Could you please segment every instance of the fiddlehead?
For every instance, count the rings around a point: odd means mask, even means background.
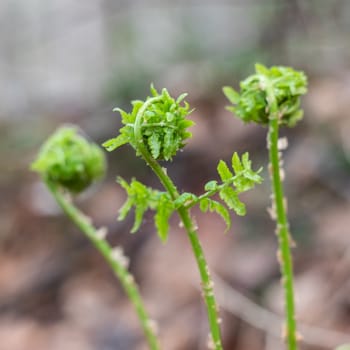
[[[132,102],[133,108],[130,114],[118,108],[113,110],[119,111],[122,117],[122,122],[124,126],[120,129],[120,135],[115,138],[106,141],[103,145],[108,151],[112,151],[122,145],[128,143],[135,149],[138,156],[142,156],[141,152],[147,152],[156,160],[171,160],[176,153],[185,146],[186,140],[193,135],[187,129],[195,123],[185,118],[191,113],[188,103],[183,101],[187,94],[180,95],[176,100],[170,96],[167,90],[164,88],[160,94],[152,85],[151,90],[152,96],[143,101],[137,100]]]
[[[151,350],[158,350],[159,346],[153,325],[154,321],[150,320],[139,292],[138,287],[133,277],[127,269],[128,259],[123,253],[120,247],[113,248],[106,240],[107,231],[103,228],[98,230],[91,224],[91,220],[84,214],[67,198],[66,194],[76,194],[85,190],[88,186],[102,177],[106,168],[106,162],[104,154],[97,145],[88,141],[79,135],[77,127],[61,127],[43,145],[37,158],[32,164],[31,169],[39,173],[59,205],[66,214],[80,229],[101,254],[114,272],[124,289],[128,297],[133,304]]]
[[[120,211],[120,218],[123,219],[132,207],[135,207],[135,221],[132,229],[133,233],[139,228],[142,217],[146,209],[156,210],[155,223],[158,230],[158,234],[163,241],[167,239],[169,225],[168,220],[172,214],[176,210],[188,235],[200,274],[203,294],[207,309],[208,319],[210,327],[212,348],[216,350],[221,350],[222,346],[217,306],[214,295],[213,284],[202,248],[197,233],[197,228],[192,219],[189,209],[198,202],[202,211],[215,211],[223,217],[227,225],[230,226],[230,216],[225,206],[209,197],[218,193],[227,207],[241,214],[244,212],[244,204],[238,200],[238,193],[249,189],[261,181],[260,176],[251,170],[248,155],[243,156],[242,163],[237,154],[232,159],[232,163],[236,176],[231,172],[223,161],[219,162],[218,170],[222,183],[211,181],[205,186],[206,193],[199,197],[189,193],[180,194],[178,190],[164,168],[159,165],[158,160],[171,160],[178,150],[183,148],[191,134],[187,129],[194,123],[184,118],[190,113],[189,107],[186,102],[181,103],[186,94],[183,94],[176,100],[170,96],[166,89],[163,89],[161,95],[151,86],[152,97],[148,97],[145,102],[139,101],[133,102],[133,111],[129,114],[119,109],[116,109],[121,113],[123,126],[119,135],[103,144],[109,151],[113,150],[124,144],[129,143],[135,150],[137,155],[142,157],[158,177],[166,191],[161,192],[150,189],[133,179],[129,185],[123,180],[118,180],[128,194],[128,198]],[[228,197],[234,192],[235,198]],[[232,186],[236,186],[235,191]]]
[[[302,118],[303,112],[300,108],[300,97],[307,92],[307,80],[305,74],[288,67],[273,67],[269,69],[262,65],[256,64],[256,73],[243,81],[240,85],[241,89],[240,93],[229,87],[224,87],[224,93],[233,105],[227,108],[245,122],[253,122],[263,125],[268,125],[268,141],[267,145],[270,160],[269,167],[272,189],[272,216],[277,222],[276,232],[279,244],[278,254],[285,297],[286,340],[289,350],[297,350],[297,339],[295,310],[292,256],[290,250],[290,241],[291,241],[282,181],[283,177],[282,162],[282,147],[279,147],[279,127],[284,125],[292,127]]]
[[[85,138],[79,135],[77,127],[69,126],[71,127],[61,127],[48,139],[42,147],[37,158],[31,165],[31,169],[37,172],[43,177],[45,181],[51,182],[73,193],[78,193],[83,191],[93,183],[101,178],[105,174],[106,166],[106,162],[105,157],[100,147],[93,143],[88,142]]]

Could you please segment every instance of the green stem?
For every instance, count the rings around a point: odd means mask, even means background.
[[[105,259],[110,266],[121,283],[125,291],[135,308],[140,322],[148,342],[149,348],[152,350],[159,350],[159,346],[156,334],[155,335],[154,322],[149,317],[147,313],[141,297],[138,288],[132,275],[124,265],[120,258],[114,256],[113,249],[103,237],[99,237],[97,229],[90,223],[90,219],[75,207],[65,196],[53,182],[45,181],[55,199],[62,209],[67,215],[79,228],[86,236]]]
[[[281,178],[280,161],[281,161],[278,148],[279,128],[279,119],[281,118],[273,88],[267,78],[262,82],[267,95],[267,100],[269,108],[269,121],[268,144],[270,163],[270,173],[277,220],[277,226],[276,231],[279,244],[279,249],[278,254],[282,278],[282,283],[284,288],[285,302],[286,326],[285,338],[288,346],[288,350],[297,350],[298,346],[297,342],[294,293],[293,272],[293,265],[290,247],[290,239],[289,226],[286,211],[284,193]]]
[[[202,290],[206,306],[213,348],[215,350],[223,350],[222,344],[220,328],[219,324],[220,320],[218,314],[218,309],[213,290],[213,282],[211,278],[205,256],[199,240],[196,227],[191,218],[188,207],[180,207],[177,210],[189,238],[199,271],[201,279]],[[151,168],[157,176],[164,187],[173,199],[174,201],[179,197],[179,193],[175,185],[166,173],[166,170],[162,168],[158,162],[151,156],[144,144],[141,131],[142,117],[148,106],[162,98],[159,96],[147,100],[139,110],[135,120],[134,131],[135,138],[138,146],[138,150],[146,162]]]

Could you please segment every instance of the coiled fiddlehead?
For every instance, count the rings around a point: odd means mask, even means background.
[[[272,207],[271,211],[272,217],[276,219],[276,230],[279,246],[278,255],[284,290],[285,306],[285,339],[289,350],[294,350],[298,349],[295,310],[293,272],[293,263],[290,248],[291,236],[289,230],[289,226],[286,209],[286,202],[282,182],[283,178],[282,159],[282,151],[287,145],[286,140],[279,143],[279,127],[284,125],[292,127],[302,118],[303,112],[300,108],[300,97],[307,92],[307,79],[304,73],[288,67],[273,67],[269,69],[258,63],[255,67],[256,73],[244,80],[240,85],[241,89],[239,93],[230,87],[224,87],[224,93],[233,105],[227,108],[245,122],[253,122],[263,125],[268,125],[268,147],[270,163],[269,167],[272,191]]]
[[[224,93],[233,105],[226,108],[245,122],[254,122],[263,125],[268,125],[271,114],[271,97],[268,92],[268,86],[271,86],[275,101],[278,107],[278,117],[279,125],[294,126],[303,116],[303,112],[300,108],[300,96],[306,93],[307,89],[307,79],[304,73],[293,69],[289,67],[276,66],[269,69],[260,64],[256,64],[256,74],[251,75],[240,83],[240,93],[236,92],[232,87],[224,87]]]
[[[72,193],[78,193],[84,190],[94,182],[104,176],[106,169],[106,161],[105,156],[100,147],[93,143],[89,142],[78,133],[78,128],[71,126],[69,127],[61,127],[46,141],[42,147],[36,160],[31,164],[31,169],[39,173],[46,181],[56,184]]]
[[[149,317],[144,305],[137,285],[132,274],[127,270],[128,260],[123,253],[120,247],[113,248],[106,239],[107,231],[103,228],[98,230],[91,224],[91,220],[76,207],[67,195],[81,192],[104,175],[106,168],[106,162],[104,154],[99,146],[88,141],[79,134],[77,127],[61,127],[43,145],[37,158],[32,164],[31,169],[39,173],[59,205],[67,215],[79,228],[102,255],[119,280],[135,309],[151,350],[158,350],[159,346],[154,327],[154,322]]]
[[[224,161],[220,161],[217,169],[222,182],[212,181],[206,184],[204,194],[198,197],[190,193],[180,193],[165,169],[160,166],[157,160],[170,160],[185,144],[191,134],[187,129],[194,123],[184,118],[190,113],[188,104],[182,101],[187,94],[183,94],[176,100],[169,95],[166,89],[163,89],[161,95],[151,86],[152,97],[148,97],[145,102],[139,101],[133,102],[133,109],[130,114],[118,109],[115,109],[121,113],[123,126],[118,136],[105,142],[103,146],[110,151],[128,143],[136,150],[136,154],[143,158],[157,176],[167,192],[161,192],[147,187],[133,179],[130,184],[119,178],[119,182],[129,195],[121,210],[119,218],[123,219],[133,206],[135,210],[135,221],[132,229],[133,233],[139,228],[144,212],[149,209],[156,210],[155,223],[159,236],[164,243],[167,239],[169,226],[168,221],[173,212],[177,211],[190,241],[193,253],[195,257],[200,275],[203,294],[206,305],[209,324],[211,333],[210,338],[211,349],[222,350],[221,334],[217,306],[214,295],[213,284],[197,231],[197,227],[191,216],[190,208],[198,203],[202,212],[214,211],[223,217],[228,227],[230,226],[230,216],[225,206],[236,211],[240,215],[244,215],[245,211],[244,204],[238,198],[239,193],[249,190],[257,183],[261,182],[260,175],[252,170],[248,154],[244,155],[241,160],[236,153],[232,159],[232,172]],[[210,198],[218,193],[225,205]]]
[[[187,94],[180,95],[176,100],[170,96],[167,90],[164,88],[160,94],[152,85],[151,92],[152,96],[143,101],[137,100],[132,102],[133,108],[130,114],[118,108],[113,110],[120,112],[124,126],[120,130],[120,135],[107,141],[102,145],[109,151],[114,150],[120,146],[129,143],[136,151],[137,155],[141,156],[140,147],[144,147],[153,158],[157,160],[171,160],[176,153],[185,146],[186,140],[193,135],[187,129],[195,123],[185,118],[191,113],[188,103],[183,101]]]

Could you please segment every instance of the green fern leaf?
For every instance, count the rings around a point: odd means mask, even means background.
[[[158,158],[160,153],[161,145],[158,135],[156,133],[152,133],[152,134],[148,139],[148,144],[151,151],[152,157],[156,159]]]
[[[174,202],[174,204],[176,209],[182,206],[184,206],[192,202],[193,201],[197,201],[198,197],[191,193],[185,192],[184,191]]]
[[[128,143],[129,140],[128,139],[124,134],[120,134],[115,138],[110,139],[103,143],[102,146],[108,151],[112,151],[125,144]]]
[[[208,182],[207,182],[204,187],[205,191],[212,191],[216,190],[217,186],[217,181],[213,180]]]
[[[212,200],[211,201],[210,205],[211,207],[211,211],[215,211],[216,213],[222,217],[226,225],[226,229],[225,232],[226,232],[230,229],[231,225],[231,219],[230,215],[228,211],[224,206],[224,205],[219,202]]]
[[[134,204],[133,200],[130,198],[128,198],[120,209],[119,212],[118,221],[120,221],[124,220],[130,211],[132,207]]]
[[[241,172],[244,169],[240,159],[237,153],[235,152],[232,157],[232,167],[235,173],[237,174]],[[244,154],[247,155],[247,153]],[[244,157],[243,155],[242,159]]]
[[[219,193],[220,198],[225,202],[228,207],[236,212],[236,214],[242,216],[246,214],[246,209],[244,203],[241,202],[236,191],[229,187],[224,187]]]
[[[224,87],[223,88],[223,92],[228,99],[232,104],[237,104],[240,98],[240,97],[239,93],[235,91],[232,87],[226,86]]]
[[[114,107],[113,112],[119,112],[122,118],[122,122],[123,124],[132,123],[134,122],[133,116],[126,112],[120,108],[115,108]]]
[[[226,163],[222,160],[221,159],[217,167],[217,170],[219,174],[222,181],[225,182],[231,179],[233,176],[232,172],[229,169]]]
[[[178,148],[177,147],[176,140],[174,139],[173,130],[171,129],[167,129],[165,132],[163,147],[163,152],[165,160],[167,160],[171,159],[174,149]]]
[[[201,211],[203,212],[207,212],[209,208],[209,205],[210,199],[206,198],[204,198],[200,200],[199,205]]]
[[[132,233],[136,233],[139,229],[142,223],[144,214],[147,209],[148,208],[141,205],[136,205],[135,210],[135,216],[134,223],[132,227],[130,232]]]
[[[169,220],[174,210],[174,206],[167,193],[163,193],[159,198],[155,216],[154,215],[155,225],[159,237],[163,243],[167,241],[169,229]]]
[[[251,167],[251,161],[249,159],[249,154],[250,153],[246,152],[242,155],[241,159],[242,157],[242,162],[243,168],[247,170],[248,168],[250,171]]]

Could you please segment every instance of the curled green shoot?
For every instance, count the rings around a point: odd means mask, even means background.
[[[279,244],[278,256],[282,277],[282,283],[284,288],[285,310],[285,329],[284,336],[289,350],[294,350],[298,349],[297,336],[297,328],[295,314],[295,309],[292,256],[290,249],[291,239],[286,209],[286,201],[282,183],[283,171],[281,167],[283,142],[279,144],[279,128],[284,125],[292,127],[302,118],[303,112],[300,108],[300,96],[306,93],[307,79],[303,73],[288,67],[273,67],[269,69],[257,63],[256,73],[243,81],[240,85],[241,90],[239,93],[230,87],[224,87],[224,93],[233,105],[227,108],[245,122],[253,122],[268,126],[268,146],[270,163],[269,168],[273,194],[272,217],[276,219],[276,232]]]
[[[129,114],[124,111],[117,109],[121,113],[123,126],[118,137],[107,141],[103,144],[106,149],[111,151],[124,144],[130,144],[135,150],[137,155],[143,158],[159,179],[166,192],[156,191],[145,186],[133,179],[130,185],[123,180],[119,180],[129,197],[120,211],[120,219],[124,218],[132,207],[135,207],[135,222],[131,232],[136,231],[140,226],[144,212],[148,209],[156,210],[155,225],[162,241],[166,241],[169,228],[168,220],[175,211],[178,213],[188,237],[194,254],[201,279],[202,291],[206,306],[210,331],[211,349],[222,350],[222,344],[218,308],[214,295],[213,284],[205,257],[198,235],[196,226],[190,212],[190,208],[198,203],[202,211],[215,211],[223,217],[229,228],[230,222],[230,216],[227,208],[235,210],[239,215],[244,215],[245,207],[238,197],[238,194],[251,188],[257,183],[261,182],[260,175],[252,170],[248,155],[244,155],[241,160],[237,154],[233,155],[232,162],[233,173],[224,161],[220,161],[217,169],[222,182],[210,181],[205,187],[205,193],[199,197],[190,193],[180,193],[165,169],[159,164],[157,160],[170,160],[185,144],[191,133],[186,129],[194,123],[184,118],[190,113],[188,104],[182,100],[187,94],[182,94],[178,99],[174,100],[164,88],[160,94],[151,86],[152,96],[147,98],[145,102],[139,101],[133,102],[133,111]],[[223,203],[211,199],[217,192]]]
[[[71,195],[81,192],[104,175],[106,163],[102,150],[96,145],[89,142],[79,135],[75,127],[63,127],[56,131],[46,142],[43,146],[36,161],[32,165],[32,169],[39,173],[58,204],[75,225],[80,229],[104,258],[122,285],[128,297],[134,306],[148,343],[150,350],[158,350],[159,346],[154,323],[149,317],[139,292],[138,287],[132,275],[128,270],[128,259],[123,253],[120,247],[112,248],[106,239],[107,231],[103,229],[97,229],[91,224],[91,220],[80,211],[72,202]]]

